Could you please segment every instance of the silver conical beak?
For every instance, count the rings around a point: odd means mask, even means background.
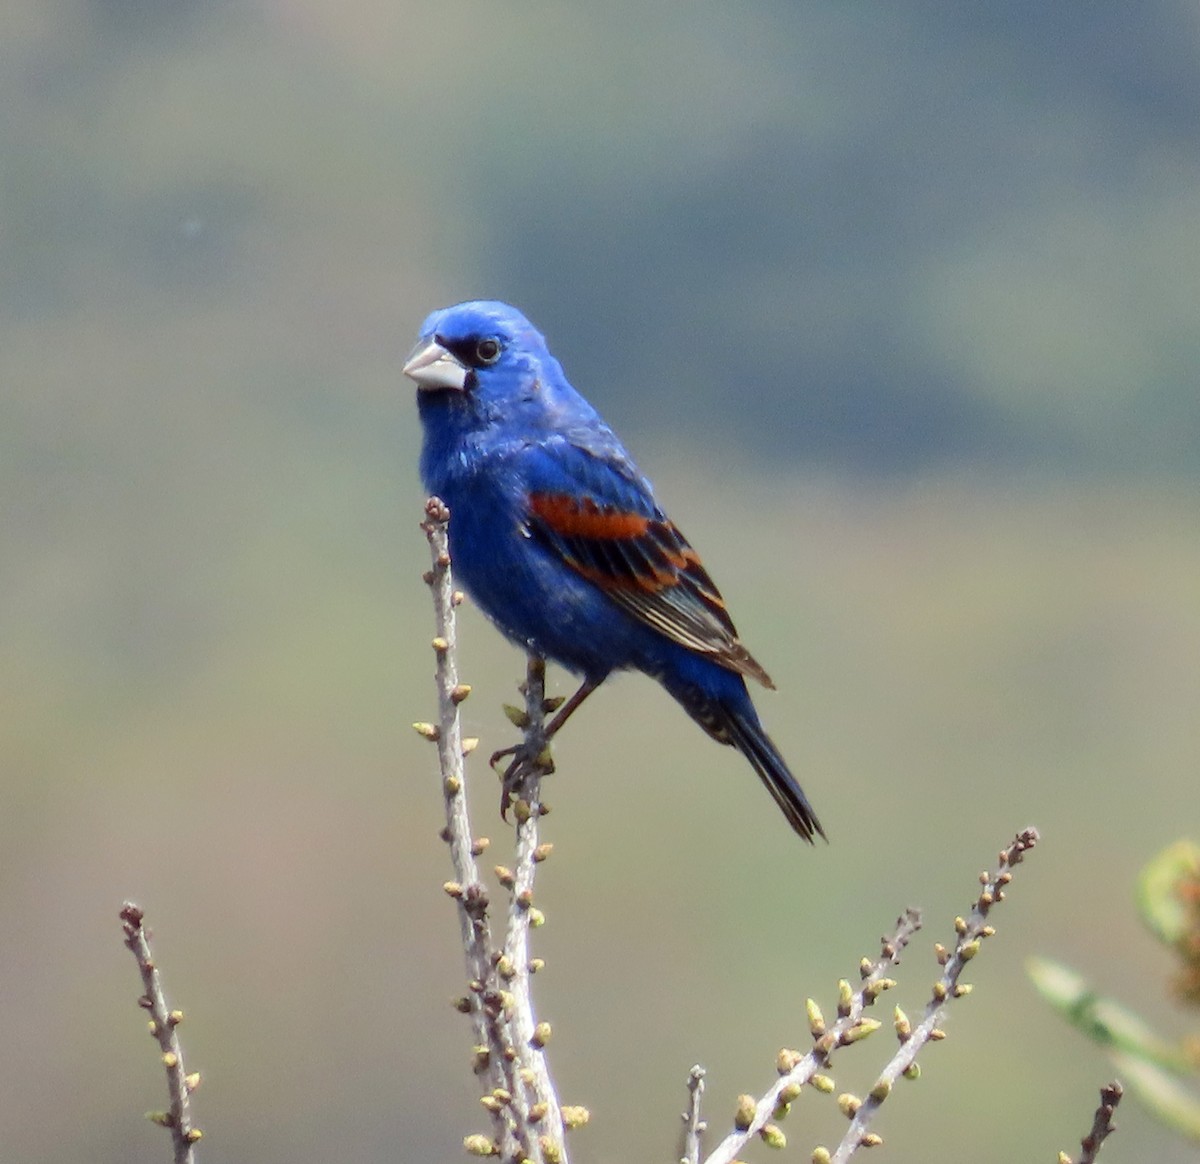
[[[461,391],[465,389],[469,369],[456,357],[438,342],[431,340],[419,343],[403,366],[402,373],[412,379],[420,390],[450,389]]]

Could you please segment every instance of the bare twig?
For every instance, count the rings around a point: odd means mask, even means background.
[[[436,633],[432,643],[435,654],[439,712],[438,724],[414,724],[419,733],[436,742],[447,822],[442,834],[449,847],[455,879],[443,887],[456,900],[470,992],[458,1004],[471,1018],[474,1035],[474,1067],[493,1102],[485,1105],[492,1115],[495,1149],[504,1159],[516,1158],[519,1146],[501,1098],[516,1090],[512,1060],[506,1053],[510,1043],[503,999],[493,979],[495,966],[489,919],[489,892],[480,877],[475,857],[485,847],[475,842],[471,830],[465,787],[464,745],[458,708],[471,689],[460,683],[457,670],[455,609],[463,599],[453,588],[447,534],[449,511],[438,498],[430,498],[426,506],[427,521],[423,524],[431,550],[432,568],[425,578],[433,593]]]
[[[869,1137],[868,1126],[902,1074],[911,1067],[922,1047],[929,1041],[941,1037],[940,1025],[947,1001],[970,993],[970,987],[959,983],[965,965],[979,952],[982,940],[995,932],[986,920],[993,907],[1004,899],[1006,887],[1012,878],[1012,870],[1039,839],[1037,831],[1031,828],[1018,833],[1009,847],[999,852],[997,872],[980,874],[982,889],[967,917],[955,919],[956,941],[951,952],[936,946],[942,972],[935,982],[920,1025],[910,1029],[907,1018],[897,1009],[895,1025],[900,1047],[881,1073],[874,1086],[855,1111],[848,1130],[831,1158],[832,1164],[843,1164]],[[877,1143],[877,1137],[870,1137],[870,1142]]]
[[[707,1158],[704,1164],[731,1164],[755,1134],[776,1148],[785,1144],[784,1133],[772,1120],[783,1117],[806,1083],[821,1092],[832,1092],[836,1086],[826,1072],[837,1049],[865,1039],[883,1024],[863,1014],[883,992],[896,984],[888,975],[921,924],[920,914],[910,909],[899,920],[892,936],[883,940],[880,956],[874,963],[864,958],[859,968],[862,984],[855,990],[845,979],[840,984],[836,1019],[828,1023],[814,1000],[807,1002],[808,1020],[814,1046],[807,1053],[785,1049],[779,1053],[777,1068],[780,1078],[760,1100],[748,1095],[739,1098],[734,1129]],[[956,942],[952,950],[936,947],[941,970],[921,1023],[914,1028],[899,1007],[894,1012],[894,1026],[900,1047],[865,1098],[845,1094],[838,1097],[839,1106],[851,1124],[834,1153],[820,1147],[813,1152],[813,1161],[842,1164],[860,1148],[882,1143],[881,1138],[868,1130],[871,1120],[902,1075],[916,1073],[916,1056],[925,1043],[943,1038],[939,1025],[946,1002],[969,993],[970,987],[958,981],[966,964],[979,952],[981,941],[994,932],[986,920],[992,908],[1003,899],[1013,869],[1038,840],[1036,830],[1026,829],[1000,854],[997,872],[980,874],[981,890],[967,918],[955,918]]]
[[[702,1147],[702,1138],[706,1127],[701,1114],[701,1106],[704,1089],[705,1069],[698,1065],[694,1065],[689,1072],[687,1087],[689,1098],[688,1109],[682,1114],[684,1124],[680,1164],[699,1164]]]
[[[535,867],[549,851],[538,843],[537,821],[542,812],[537,771],[527,776],[514,810],[518,820],[515,870],[497,867],[497,876],[511,894],[504,945],[496,947],[489,924],[489,895],[476,861],[489,842],[472,837],[466,796],[464,758],[478,742],[462,738],[458,707],[471,690],[458,679],[455,652],[455,608],[463,598],[453,587],[447,532],[450,511],[437,497],[428,500],[424,525],[434,565],[425,577],[434,597],[436,632],[434,642],[440,721],[413,725],[420,734],[437,743],[447,822],[442,835],[449,845],[455,878],[444,887],[457,902],[470,992],[456,1005],[471,1016],[475,1041],[475,1068],[487,1087],[481,1102],[492,1115],[494,1137],[468,1136],[464,1144],[471,1153],[536,1164],[568,1164],[563,1138],[563,1119],[542,1051],[549,1036],[549,1024],[535,1022],[528,977],[535,965],[529,955],[528,930],[542,917],[532,904]],[[538,755],[544,713],[543,662],[531,659],[525,688],[527,700],[526,748]],[[582,1122],[581,1109],[573,1109],[575,1122]]]
[[[170,1104],[169,1111],[149,1113],[149,1118],[171,1131],[175,1164],[194,1164],[194,1144],[201,1139],[202,1132],[192,1124],[190,1110],[190,1094],[199,1083],[199,1074],[186,1074],[181,1047],[176,1030],[183,1017],[183,1011],[169,1009],[162,989],[160,977],[150,949],[143,911],[133,903],[126,902],[120,913],[127,948],[134,954],[141,977],[144,992],[137,1002],[150,1014],[149,1027],[161,1050],[161,1060],[166,1072]]]
[[[1081,1141],[1082,1153],[1076,1164],[1094,1164],[1099,1154],[1102,1143],[1115,1128],[1113,1116],[1123,1094],[1122,1085],[1116,1080],[1100,1089],[1101,1104],[1095,1111],[1092,1127],[1089,1132]],[[1073,1164],[1071,1158],[1065,1153],[1059,1153],[1059,1164]]]
[[[833,1083],[823,1073],[838,1048],[858,1041],[880,1026],[875,1020],[864,1018],[864,1010],[874,1004],[879,994],[896,983],[887,974],[898,962],[901,954],[922,924],[918,911],[908,910],[898,921],[892,935],[882,940],[880,957],[874,963],[864,957],[859,968],[861,984],[855,991],[845,979],[839,985],[838,1018],[828,1027],[815,1002],[808,1002],[809,1023],[814,1039],[814,1047],[805,1054],[788,1049],[781,1050],[777,1060],[778,1080],[759,1101],[745,1095],[740,1099],[734,1128],[706,1159],[704,1164],[732,1164],[755,1134],[779,1144],[782,1134],[771,1121],[775,1112],[785,1108],[797,1098],[803,1085],[810,1083],[820,1091],[832,1090]]]
[[[534,1110],[547,1129],[560,1129],[558,1155],[562,1158],[561,1142],[562,1115],[546,1061],[545,1044],[550,1034],[550,1024],[535,1022],[529,978],[538,965],[530,960],[529,929],[542,923],[544,916],[533,904],[533,890],[536,865],[549,856],[550,846],[539,846],[539,817],[547,811],[541,800],[541,775],[550,765],[535,759],[529,766],[512,806],[516,821],[516,863],[511,875],[505,869],[500,876],[511,892],[504,946],[505,965],[515,1002],[512,1015],[514,1045],[518,1050],[522,1079],[529,1090]],[[532,654],[527,661],[527,674],[523,689],[525,696],[525,750],[539,758],[545,747],[544,736],[545,714],[548,709],[544,686],[545,660]]]

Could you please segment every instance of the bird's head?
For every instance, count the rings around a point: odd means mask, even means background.
[[[470,301],[434,312],[424,321],[419,342],[402,369],[417,385],[422,417],[446,420],[449,414],[468,429],[519,419],[535,425],[549,423],[568,395],[575,397],[541,335],[517,309],[497,301]]]

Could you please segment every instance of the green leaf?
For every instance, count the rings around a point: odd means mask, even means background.
[[[1178,1047],[1158,1036],[1140,1017],[1117,1002],[1097,995],[1082,976],[1064,965],[1049,959],[1036,957],[1026,960],[1027,971],[1039,993],[1048,1002],[1074,1026],[1100,1045],[1114,1052],[1122,1052],[1138,1060],[1154,1063],[1175,1073],[1189,1073],[1192,1065]]]

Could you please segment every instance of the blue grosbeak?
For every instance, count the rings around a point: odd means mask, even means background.
[[[424,437],[421,470],[425,485],[450,506],[450,547],[457,574],[479,606],[511,641],[582,676],[583,683],[546,729],[549,737],[614,669],[637,669],[659,681],[710,736],[741,751],[759,775],[793,828],[808,841],[823,830],[803,791],[761,725],[748,693],[745,676],[771,688],[772,680],[739,640],[726,605],[695,551],[656,503],[651,488],[608,425],[572,387],[538,331],[515,309],[501,302],[477,301],[435,311],[424,323],[419,344],[402,370],[416,382]]]

